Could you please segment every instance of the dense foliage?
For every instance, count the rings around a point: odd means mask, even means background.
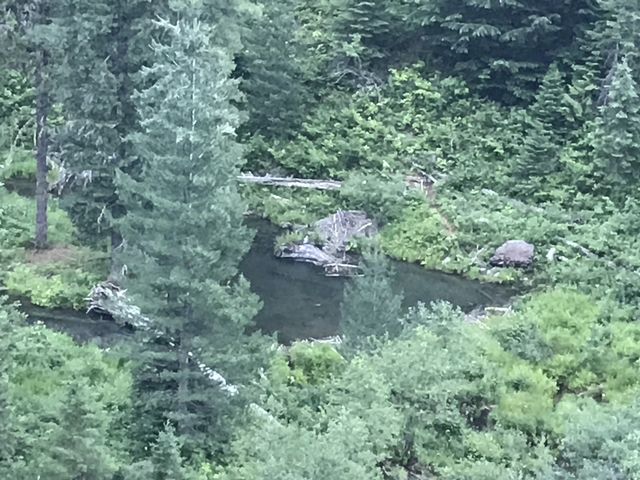
[[[74,480],[524,479],[638,479],[640,446],[638,405],[640,346],[640,206],[636,198],[640,187],[640,5],[637,0],[496,1],[478,0],[159,0],[0,1],[0,284],[10,298],[45,308],[83,309],[92,286],[103,281],[141,310],[135,332],[108,348],[77,342],[27,318],[3,296],[0,305],[0,478]],[[260,303],[238,271],[253,238],[242,217],[248,211],[290,228],[281,241],[303,240],[305,226],[339,210],[364,210],[380,228],[375,239],[347,245],[362,254],[361,275],[347,282],[341,302],[340,342],[301,341],[285,347],[251,328]],[[521,293],[507,308],[477,319],[443,302],[403,309],[403,293],[393,291],[387,257],[493,282],[516,283]],[[341,181],[340,190],[322,191],[237,184],[239,172]],[[535,244],[536,260],[529,269],[491,267],[489,260],[498,246],[516,238]]]

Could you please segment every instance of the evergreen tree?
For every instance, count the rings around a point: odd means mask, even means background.
[[[638,50],[640,46],[640,0],[603,0],[600,4],[601,10],[600,19],[596,24],[590,36],[591,43],[590,48],[599,54],[601,66],[611,73],[618,62],[624,57],[634,72],[638,70]]]
[[[50,435],[45,439],[40,451],[38,460],[33,459],[32,466],[38,465],[38,474],[43,478],[62,478],[74,480],[92,479],[99,480],[110,480],[116,468],[116,462],[107,443],[109,421],[106,413],[96,401],[89,385],[80,382],[69,386],[67,401],[63,405],[62,409]]]
[[[110,1],[62,0],[57,7],[53,26],[61,41],[58,50],[59,64],[56,70],[56,95],[64,110],[65,123],[56,138],[61,158],[67,173],[76,177],[76,182],[67,189],[64,202],[84,239],[97,240],[110,236],[112,248],[117,248],[121,242],[120,234],[114,226],[114,220],[122,216],[124,211],[114,183],[116,169],[128,169],[135,163],[127,136],[138,128],[135,108],[131,97],[137,85],[134,76],[148,56],[145,45],[151,33],[144,22],[155,13],[152,6],[140,0],[129,1],[121,0]]]
[[[290,0],[279,1],[270,0],[263,3],[263,14],[249,23],[247,35],[244,39],[245,47],[240,57],[239,68],[243,77],[242,90],[246,94],[249,118],[244,128],[249,134],[256,134],[266,137],[285,136],[301,122],[306,92],[303,83],[303,72],[300,64],[301,46],[297,39],[298,26],[295,17],[295,3]]]
[[[0,3],[1,9],[4,13],[4,24],[0,29],[0,40],[3,40],[4,51],[0,55],[4,56],[2,69],[16,68],[31,79],[31,83],[35,91],[35,122],[36,190],[36,206],[34,246],[40,250],[48,246],[48,160],[50,139],[49,115],[52,101],[51,94],[51,47],[54,40],[48,30],[54,4],[45,0],[31,0],[25,1],[5,0]]]
[[[144,343],[136,373],[138,435],[140,442],[151,443],[168,419],[174,425],[178,436],[188,452],[208,445],[208,454],[221,445],[217,442],[226,432],[222,426],[228,414],[229,399],[218,385],[203,374],[193,358],[228,375],[234,373],[233,364],[243,358],[238,351],[245,328],[257,311],[258,303],[243,278],[237,281],[239,262],[250,246],[252,236],[243,224],[244,206],[235,185],[242,159],[242,151],[234,136],[241,115],[233,105],[240,95],[236,82],[228,79],[234,67],[230,52],[219,46],[225,41],[211,25],[202,22],[203,10],[194,2],[173,2],[173,20],[159,20],[155,26],[162,30],[161,41],[153,43],[154,63],[142,71],[148,87],[135,96],[143,130],[130,138],[142,170],[136,178],[120,171],[119,187],[128,212],[121,224],[126,243],[122,259],[130,272],[126,284],[132,299],[154,322],[154,328]]]
[[[536,88],[550,64],[555,60],[562,59],[569,64],[576,63],[582,55],[575,41],[593,19],[595,8],[591,0],[574,0],[563,2],[544,0],[535,2],[468,0],[436,0],[425,2],[388,2],[386,8],[403,20],[393,27],[397,54],[402,56],[402,48],[421,53],[421,59],[445,72],[463,76],[468,83],[492,98],[507,103],[531,102]]]
[[[594,147],[594,158],[596,163],[600,168],[601,191],[619,202],[623,202],[627,196],[636,194],[640,179],[640,101],[637,84],[633,78],[631,68],[624,58],[616,67],[606,102],[600,109],[600,114],[596,121],[593,143]]]
[[[555,138],[542,121],[535,118],[530,118],[528,124],[527,134],[521,152],[516,161],[515,176],[518,182],[515,194],[520,196],[524,199],[533,199],[541,201],[547,200],[551,189],[549,183],[551,175],[556,172],[559,166],[558,157],[560,150],[559,146],[555,143]]]
[[[13,416],[11,406],[9,402],[9,386],[7,374],[9,369],[9,365],[5,363],[8,356],[8,347],[1,338],[0,341],[0,475],[4,478],[9,478],[9,472],[11,467],[16,441],[14,429]]]
[[[362,268],[362,276],[357,277],[345,286],[343,301],[341,305],[341,327],[345,340],[345,344],[351,348],[359,349],[366,348],[369,343],[369,336],[380,337],[387,335],[391,338],[398,336],[402,329],[401,319],[402,315],[401,303],[404,295],[394,293],[391,280],[393,273],[388,261],[378,249],[365,253]]]
[[[180,444],[171,425],[166,425],[164,431],[160,432],[157,441],[153,447],[152,452],[151,461],[154,471],[153,476],[153,480],[184,480],[186,476],[182,463],[182,459],[180,451]]]
[[[331,75],[339,80],[347,79],[360,86],[375,83],[376,79],[371,72],[375,60],[384,57],[383,49],[386,43],[385,36],[388,32],[390,12],[385,11],[383,2],[367,0],[341,0],[335,4],[335,18],[333,27],[336,37],[336,42]]]
[[[547,131],[559,142],[567,141],[567,135],[573,127],[572,120],[575,114],[571,107],[570,100],[568,96],[567,84],[556,64],[554,62],[550,67],[543,79],[531,110],[532,115],[541,122]]]

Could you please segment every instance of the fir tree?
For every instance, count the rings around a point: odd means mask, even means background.
[[[9,474],[13,460],[13,456],[16,443],[13,415],[9,401],[8,381],[4,365],[0,365],[0,474],[5,478],[10,478]],[[0,353],[2,347],[0,344]]]
[[[547,201],[552,192],[553,183],[557,180],[554,176],[560,169],[559,157],[562,145],[568,141],[568,135],[574,126],[572,121],[574,114],[567,92],[567,87],[557,66],[552,64],[543,80],[530,111],[530,116],[526,124],[527,128],[526,135],[520,154],[516,160],[514,172],[517,183],[515,194],[527,199],[534,199],[538,201]]]
[[[532,115],[541,122],[545,129],[559,142],[566,141],[566,137],[572,127],[571,121],[574,116],[574,112],[571,108],[569,101],[566,82],[556,64],[552,64],[544,77],[531,110]]]
[[[108,434],[108,422],[107,412],[99,408],[89,385],[78,382],[70,385],[67,399],[50,435],[46,439],[46,444],[41,447],[40,458],[32,462],[33,466],[38,465],[38,474],[45,478],[54,478],[110,480],[116,468],[116,463],[110,448],[107,444]]]
[[[575,44],[577,37],[593,18],[595,9],[590,0],[574,0],[563,2],[544,0],[532,2],[471,0],[437,0],[430,2],[419,2],[403,14],[407,24],[415,26],[417,34],[422,37],[423,51],[442,70],[463,76],[471,85],[479,87],[484,94],[502,102],[513,103],[531,102],[536,88],[548,67],[554,60],[568,58],[567,63],[575,63],[581,55]]]
[[[640,0],[603,0],[600,5],[602,10],[600,19],[590,36],[591,44],[591,49],[599,53],[601,63],[612,73],[615,66],[624,57],[634,72],[638,68],[638,50],[640,46]]]
[[[631,68],[624,58],[616,67],[606,102],[600,109],[600,114],[596,121],[596,126],[593,140],[595,161],[600,168],[601,191],[622,203],[629,194],[635,194],[639,185],[640,177],[640,100],[638,94],[638,87],[633,78]]]
[[[401,333],[402,327],[401,319],[402,313],[401,307],[403,295],[394,293],[391,280],[393,273],[388,261],[379,250],[374,250],[365,254],[362,269],[362,276],[357,277],[345,286],[343,301],[341,305],[341,328],[345,339],[345,343],[348,347],[358,349],[366,348],[369,344],[369,337],[381,337],[387,335],[392,339]]]
[[[164,431],[159,433],[157,441],[152,449],[151,462],[153,466],[153,480],[184,480],[186,476],[182,463],[182,459],[180,451],[180,444],[172,427],[167,424]]]
[[[145,59],[144,48],[136,48],[135,33],[146,15],[152,15],[151,7],[138,0],[132,2],[123,0],[109,1],[62,0],[57,7],[53,26],[61,40],[58,52],[60,62],[56,69],[56,96],[64,110],[65,122],[56,139],[63,164],[68,174],[75,175],[78,179],[65,193],[64,202],[84,239],[97,240],[110,236],[113,249],[117,248],[121,242],[119,233],[113,224],[124,212],[115,187],[114,180],[116,170],[128,168],[134,161],[127,138],[137,127],[137,118],[131,97],[136,86],[133,76]]]
[[[373,60],[382,57],[381,47],[384,43],[383,38],[388,29],[388,20],[389,12],[385,11],[383,2],[367,0],[342,0],[336,4],[335,23],[333,28],[336,33],[338,43],[337,48],[336,62],[334,75],[345,76],[356,76],[355,81],[362,81],[363,69],[370,67]]]
[[[144,342],[136,375],[139,440],[149,444],[168,419],[176,428],[177,434],[188,452],[208,444],[210,453],[224,432],[222,424],[227,414],[228,399],[216,384],[203,375],[193,358],[225,373],[233,372],[233,362],[241,357],[238,352],[245,328],[257,311],[257,301],[244,280],[236,281],[239,262],[250,246],[251,234],[243,224],[244,206],[235,185],[242,159],[242,151],[234,136],[241,115],[233,105],[240,95],[236,82],[229,79],[234,66],[229,51],[215,44],[224,42],[210,25],[201,22],[202,10],[193,2],[174,3],[176,21],[158,20],[156,27],[162,30],[162,42],[153,43],[154,63],[143,71],[146,87],[136,98],[143,130],[130,138],[141,163],[141,172],[136,178],[121,171],[119,185],[128,212],[121,224],[127,248],[122,257],[130,273],[126,283],[133,300],[154,320],[153,335]]]
[[[264,1],[262,15],[248,25],[249,32],[244,41],[245,47],[240,57],[239,67],[243,76],[242,89],[246,93],[249,119],[243,129],[252,134],[258,134],[265,137],[283,135],[295,128],[302,118],[305,93],[302,69],[300,63],[301,47],[296,37],[298,27],[294,16],[295,10],[294,2],[289,0],[279,1]]]
[[[516,189],[513,193],[524,199],[540,201],[547,200],[551,190],[552,175],[559,169],[559,158],[560,148],[556,143],[557,139],[542,121],[536,118],[530,118],[527,124],[527,134],[520,154],[516,160],[514,175],[517,181]]]

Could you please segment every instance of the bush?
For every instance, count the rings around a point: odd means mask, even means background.
[[[289,351],[290,362],[294,370],[302,373],[303,383],[316,384],[328,380],[333,376],[337,374],[345,362],[343,357],[330,345],[326,344],[314,344],[306,342],[301,342],[293,345]]]
[[[3,158],[3,163],[0,163],[0,179],[21,178],[30,178],[35,180],[36,168],[36,162],[31,151],[21,149],[17,149],[10,152],[4,152],[0,153],[0,158]]]
[[[574,290],[562,287],[533,295],[524,305],[521,311],[515,315],[495,318],[490,324],[493,334],[505,349],[541,368],[543,372],[556,382],[559,391],[584,391],[599,383],[601,368],[599,364],[598,339],[600,335],[598,328],[600,313],[598,306],[591,298]]]
[[[340,194],[348,209],[356,209],[365,211],[368,215],[383,224],[400,218],[407,203],[414,196],[414,192],[408,191],[402,177],[398,175],[393,175],[387,178],[375,175],[360,173],[355,173],[350,175],[341,187]]]
[[[86,271],[75,265],[66,265],[59,262],[46,265],[34,265],[20,264],[16,266],[6,274],[5,281],[8,291],[13,295],[27,298],[35,305],[47,308],[66,308],[81,309],[85,307],[87,297],[92,287],[103,279],[103,275]]]
[[[0,186],[0,250],[4,250],[31,245],[35,234],[35,200],[25,198],[13,193],[9,193]],[[56,201],[52,200],[49,205],[48,219],[49,223],[49,241],[51,245],[71,244],[75,239],[75,230],[70,220],[65,212],[59,208]]]
[[[322,192],[311,190],[247,186],[243,186],[241,191],[244,198],[248,203],[250,211],[267,219],[277,225],[308,225],[320,218],[333,214],[340,206],[335,194],[328,192]]]
[[[411,206],[404,210],[401,220],[388,225],[382,232],[381,245],[386,253],[393,257],[404,261],[420,263],[429,268],[443,268],[450,251],[457,251],[457,242],[454,235],[447,231],[446,222],[437,210],[423,202],[415,206]]]

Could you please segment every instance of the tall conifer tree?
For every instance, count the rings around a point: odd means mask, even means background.
[[[64,109],[65,122],[56,139],[64,166],[70,174],[84,176],[66,194],[64,199],[74,221],[86,238],[98,239],[111,233],[111,216],[117,202],[113,180],[115,170],[122,162],[121,156],[124,133],[120,127],[123,122],[123,107],[118,96],[121,80],[113,70],[114,59],[112,49],[115,42],[112,33],[115,19],[113,3],[108,1],[62,0],[57,8],[54,25],[61,40],[58,53],[60,62],[56,69],[56,97]]]
[[[49,29],[54,3],[46,0],[3,0],[0,4],[4,25],[0,25],[0,39],[3,44],[3,50],[0,54],[3,58],[3,69],[16,69],[31,80],[31,84],[35,91],[35,123],[36,191],[36,205],[34,246],[39,249],[46,248],[48,243],[48,207],[49,191],[47,178],[50,137],[49,115],[52,101],[51,88],[51,75],[52,67],[51,52],[52,40]]]
[[[295,17],[295,2],[287,1],[270,0],[263,3],[263,11],[261,16],[251,20],[245,40],[245,47],[240,57],[239,66],[243,76],[242,90],[246,93],[249,117],[244,129],[253,134],[269,137],[285,134],[297,126],[304,112],[302,108],[305,94],[303,83],[303,73],[300,63],[301,47],[296,37],[298,27]]]
[[[616,67],[605,104],[600,109],[600,114],[596,121],[596,125],[593,142],[595,163],[600,167],[600,177],[601,191],[622,203],[629,194],[635,195],[640,184],[640,100],[637,84],[633,78],[630,66],[624,58]]]
[[[149,86],[136,97],[142,129],[130,137],[142,169],[137,178],[120,171],[119,187],[128,213],[120,225],[127,245],[122,258],[130,273],[125,283],[134,302],[154,320],[154,333],[145,341],[137,374],[139,439],[148,445],[168,421],[175,426],[177,434],[189,452],[209,442],[209,453],[222,434],[222,424],[228,399],[218,386],[203,375],[193,358],[227,375],[233,372],[233,360],[242,357],[237,350],[245,328],[257,311],[258,301],[250,292],[247,282],[238,277],[238,263],[249,248],[252,236],[243,223],[244,206],[235,185],[243,152],[234,135],[241,116],[233,104],[239,99],[238,83],[229,79],[234,67],[230,52],[224,48],[225,41],[210,24],[202,22],[203,10],[199,1],[173,2],[172,18],[157,21],[161,40],[153,43],[154,63],[143,71],[143,81]]]

